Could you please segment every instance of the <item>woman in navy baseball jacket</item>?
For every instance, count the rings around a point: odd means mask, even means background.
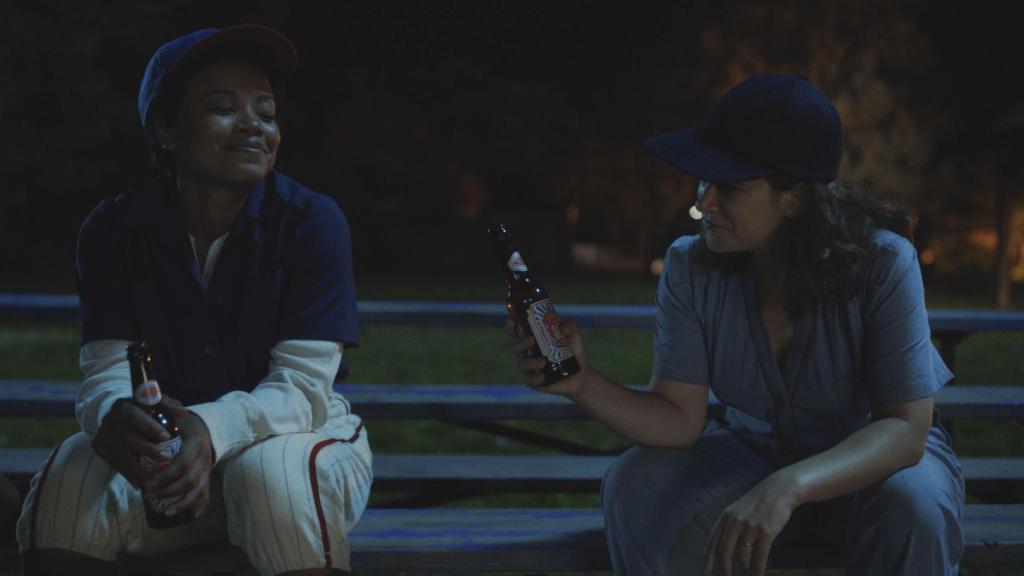
[[[161,169],[158,177],[124,194],[101,202],[84,221],[79,238],[76,271],[81,308],[81,365],[85,374],[75,412],[83,430],[58,446],[32,484],[18,526],[19,545],[29,574],[110,573],[117,554],[149,555],[227,540],[243,549],[260,574],[319,575],[349,571],[348,533],[364,511],[372,479],[371,455],[362,422],[332,387],[338,372],[344,373],[343,348],[356,345],[356,311],[348,225],[334,201],[273,170],[282,138],[278,122],[278,92],[298,61],[290,40],[265,26],[244,25],[195,31],[161,46],[150,59],[139,93],[139,115]],[[151,345],[154,371],[164,393],[177,401],[182,448],[158,474],[146,474],[139,463],[140,456],[160,457],[156,446],[168,435],[132,404],[126,347],[143,339]],[[169,503],[167,515],[189,515],[192,520],[167,530],[149,528],[143,513],[143,496]]]

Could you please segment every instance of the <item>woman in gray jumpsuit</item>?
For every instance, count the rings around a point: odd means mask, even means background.
[[[916,252],[909,240],[912,216],[847,190],[835,181],[843,149],[839,115],[825,96],[801,76],[754,76],[727,91],[698,126],[652,138],[646,145],[662,158],[699,181],[697,207],[703,218],[701,235],[677,239],[668,249],[656,297],[655,352],[650,392],[633,391],[614,383],[589,366],[579,330],[570,320],[560,325],[582,366],[579,374],[543,388],[540,359],[523,357],[533,339],[520,336],[515,347],[530,386],[571,398],[617,433],[636,444],[609,468],[602,489],[608,546],[617,575],[732,573],[741,567],[763,575],[771,550],[791,544],[832,548],[844,561],[849,575],[956,575],[963,547],[960,520],[965,495],[961,470],[933,406],[933,395],[953,377],[932,346]],[[705,421],[709,389],[727,407],[723,417]]]

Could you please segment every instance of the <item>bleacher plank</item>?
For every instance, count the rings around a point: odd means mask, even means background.
[[[365,300],[358,303],[359,322],[364,325],[385,324],[464,326],[499,326],[505,322],[508,314],[502,302],[458,302]],[[959,332],[1024,331],[1024,311],[1011,310],[945,309],[929,310],[929,322],[933,332]],[[73,294],[0,293],[0,320],[76,320],[78,312],[78,297]],[[610,305],[561,303],[558,307],[560,313],[573,319],[582,326],[636,329],[653,329],[655,308],[651,305]]]
[[[355,573],[407,572],[476,572],[521,571],[525,572],[598,571],[610,569],[604,538],[602,513],[592,509],[431,509],[369,509],[350,536],[352,568]],[[963,567],[1018,564],[1024,559],[1024,505],[968,505],[964,511],[965,552],[961,563]],[[147,571],[158,565],[164,571],[232,571],[248,565],[239,549],[226,546],[144,558],[121,558],[122,569]],[[814,559],[821,557],[808,550],[780,550],[771,557],[773,568],[803,568],[828,566]],[[0,569],[15,569],[18,561],[10,543],[6,543],[0,555]]]
[[[391,454],[374,454],[374,488],[385,490],[409,490],[426,487],[437,486],[456,491],[464,487],[481,487],[498,491],[575,491],[596,493],[606,470],[615,456],[510,455],[488,454]],[[960,459],[965,480],[969,482],[1019,482],[1024,480],[1024,458],[965,457]],[[26,482],[45,462],[51,450],[42,448],[0,448],[0,472],[19,482]]]
[[[338,384],[334,387],[352,403],[356,412],[367,419],[527,420],[580,420],[590,418],[580,407],[563,397],[537,392],[524,385],[506,384],[462,385],[418,385]],[[946,418],[1012,419],[1024,420],[1024,386],[972,386],[961,384],[944,388],[936,395],[936,405]],[[78,383],[66,381],[0,380],[0,417],[72,417]],[[713,397],[708,414],[721,414],[722,407]]]

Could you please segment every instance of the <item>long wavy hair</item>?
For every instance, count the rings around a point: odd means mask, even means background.
[[[839,181],[828,184],[804,182],[785,176],[768,177],[769,185],[777,191],[803,187],[808,202],[799,216],[786,220],[779,232],[785,255],[783,265],[788,282],[784,306],[790,317],[815,308],[819,301],[826,300],[841,304],[853,296],[865,272],[863,264],[873,249],[872,239],[874,231],[881,229],[890,230],[912,241],[917,220],[916,215],[909,207],[880,199],[863,189],[848,187]],[[702,231],[696,247],[698,259],[728,274],[739,272],[749,265],[749,255],[744,253],[714,253],[709,249]]]

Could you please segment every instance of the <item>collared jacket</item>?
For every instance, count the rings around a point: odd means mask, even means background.
[[[667,252],[656,298],[655,377],[708,386],[726,408],[725,418],[711,425],[730,427],[777,463],[788,463],[828,449],[871,421],[871,406],[913,400],[933,395],[953,378],[931,341],[922,280],[915,249],[906,239],[888,230],[877,231],[853,297],[841,304],[825,300],[794,318],[792,343],[782,366],[776,361],[762,320],[753,268],[749,265],[727,274],[695,257],[696,235],[676,239]]]
[[[357,345],[356,299],[352,269],[349,229],[344,215],[333,200],[309,189],[274,170],[248,194],[243,208],[220,243],[215,268],[209,262],[207,279],[200,270],[186,229],[184,211],[173,181],[157,180],[100,203],[86,219],[80,231],[76,268],[82,342],[82,365],[86,374],[76,411],[84,430],[95,432],[115,399],[131,395],[122,347],[125,342],[147,340],[153,349],[154,371],[164,393],[183,402],[206,421],[219,459],[267,435],[315,429],[332,417],[348,411],[348,405],[331,389],[335,379],[348,373],[340,350]]]

